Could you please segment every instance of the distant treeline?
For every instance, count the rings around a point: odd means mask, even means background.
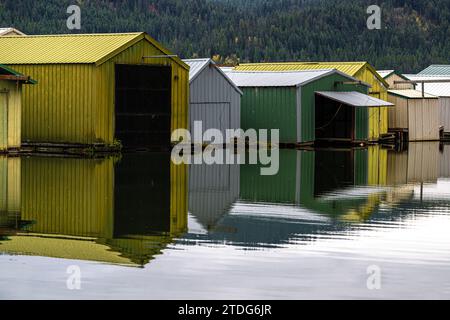
[[[184,58],[214,56],[223,63],[300,60],[305,61],[328,61],[367,60],[379,69],[394,68],[406,73],[418,71],[433,63],[450,63],[450,0],[250,0],[33,0],[0,0],[0,27],[13,26],[29,34],[67,33],[71,32],[66,28],[67,8],[70,4],[78,4],[82,10],[81,33],[146,31],[169,48]],[[382,9],[382,30],[367,30],[367,6],[377,3]]]

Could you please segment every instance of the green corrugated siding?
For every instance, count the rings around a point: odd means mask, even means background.
[[[348,81],[348,78],[335,74],[317,80],[305,85],[300,88],[301,110],[301,115],[297,115],[297,88],[292,87],[248,88],[243,88],[244,93],[241,103],[241,125],[243,129],[280,129],[280,142],[286,143],[309,142],[315,141],[315,91],[356,91],[367,94],[368,88],[362,85],[347,84],[345,85],[334,85],[338,81]],[[368,112],[367,108],[356,108],[355,113],[355,138],[358,140],[368,140]],[[301,117],[301,138],[299,142],[297,135],[297,117]]]
[[[315,188],[316,170],[316,153],[308,151],[286,150],[280,150],[280,170],[278,174],[273,176],[261,176],[259,170],[260,166],[256,165],[241,165],[240,192],[240,198],[244,200],[273,203],[284,203],[297,204],[315,211],[330,214],[345,214],[349,210],[359,207],[367,201],[366,197],[352,199],[332,201],[325,201],[319,198],[315,198],[314,192]],[[353,150],[354,176],[354,185],[365,185],[367,180],[367,161],[368,154],[367,150]],[[330,152],[330,157],[333,157],[333,152]]]
[[[315,176],[318,172],[315,172],[315,152],[304,152],[302,155],[301,190],[301,205],[314,211],[330,215],[343,215],[353,210],[357,210],[368,201],[366,197],[335,200],[328,201],[321,198],[316,198],[314,194],[315,186]],[[364,185],[367,180],[367,150],[353,150],[354,174],[354,185]],[[333,157],[333,152],[330,152],[330,157]]]
[[[366,149],[361,149],[359,150],[355,150],[354,153],[354,160],[355,166],[354,170],[355,174],[355,185],[367,186],[368,182],[368,150]]]
[[[368,108],[356,108],[355,113],[355,139],[358,140],[367,140],[368,138],[369,126],[369,112]]]
[[[281,87],[279,88],[243,88],[243,94],[241,102],[241,126],[244,130],[251,129],[280,129],[280,142],[287,143],[296,143],[297,139],[296,134],[297,130],[296,126],[297,108],[296,104],[297,100],[296,87]]]
[[[261,176],[260,171],[261,165],[254,165],[246,164],[240,166],[240,198],[246,200],[259,202],[286,203],[290,203],[295,202],[296,185],[297,161],[297,150],[280,150],[280,164],[278,174],[273,176]]]
[[[336,81],[348,81],[348,78],[342,76],[337,74],[334,74],[317,80],[306,85],[301,88],[302,117],[301,122],[301,132],[302,142],[310,142],[315,140],[315,91],[356,91],[367,94],[367,87],[360,85],[355,85],[351,84],[334,86]],[[356,120],[355,136],[357,139],[366,140],[368,136],[368,129],[367,108],[356,108],[355,122]]]

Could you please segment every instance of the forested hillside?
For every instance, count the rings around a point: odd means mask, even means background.
[[[66,28],[67,8],[69,4],[78,4],[82,11],[81,33],[145,31],[184,58],[214,56],[225,63],[245,62],[301,60],[306,61],[339,60],[367,60],[378,68],[395,68],[403,72],[416,72],[432,63],[450,63],[450,0],[246,0],[65,0],[0,0],[0,27],[13,26],[29,34],[66,33],[73,32]],[[379,4],[382,9],[382,30],[368,30],[366,26],[367,15],[366,10],[369,4]]]

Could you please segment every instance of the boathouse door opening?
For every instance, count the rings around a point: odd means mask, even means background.
[[[315,95],[315,126],[316,140],[324,140],[349,142],[354,140],[355,124],[355,108],[338,101],[332,100],[326,97],[319,95]]]
[[[166,149],[170,147],[171,124],[171,77],[172,71],[170,66],[138,65],[116,64],[115,69],[115,137],[120,141],[125,149],[148,148],[159,148]]]

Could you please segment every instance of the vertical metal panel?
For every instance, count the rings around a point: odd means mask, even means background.
[[[0,81],[0,150],[5,150],[9,148],[20,148],[21,144],[21,92],[22,84],[14,81]]]
[[[301,183],[298,179],[303,179],[302,173],[308,174],[309,171],[315,172],[311,166],[311,162],[304,162],[302,158],[306,152],[294,150],[281,149],[279,155],[279,170],[276,176],[261,176],[260,171],[261,165],[252,165],[248,164],[240,166],[240,199],[256,202],[283,203],[298,203],[298,193],[302,192],[301,187]]]
[[[386,185],[387,181],[387,150],[382,148],[378,145],[373,146],[368,146],[368,184],[376,186],[381,185]]]
[[[408,99],[408,109],[409,131],[409,141],[434,141],[439,140],[439,118],[440,112],[438,99]]]
[[[368,150],[366,149],[358,149],[354,150],[354,184],[358,186],[366,186],[368,183]]]
[[[381,134],[384,134],[388,132],[388,107],[382,107],[378,108],[369,108],[369,131],[368,136],[369,140],[378,140]],[[364,67],[354,75],[358,79],[364,81],[372,86],[369,91],[369,95],[382,100],[388,101],[387,90],[370,69],[366,67]]]
[[[8,174],[7,187],[7,207],[9,212],[20,213],[21,209],[21,163],[22,159],[19,157],[8,157],[7,160],[7,170]]]
[[[215,226],[218,221],[231,207],[239,197],[240,183],[240,166],[236,164],[234,165],[210,165],[203,164],[199,165],[190,165],[189,170],[189,212],[194,215],[199,223],[208,230]]]
[[[387,154],[387,185],[392,186],[400,186],[408,183],[408,151],[402,152],[396,152],[390,150]]]
[[[8,172],[8,168],[7,164],[8,158],[5,156],[0,156],[0,212],[3,212],[7,210],[7,196],[8,188],[7,190]]]
[[[22,118],[23,125],[22,140],[26,141],[79,143],[86,144],[101,143],[112,144],[114,140],[114,93],[115,89],[114,70],[115,63],[130,64],[143,64],[143,56],[162,55],[161,51],[147,41],[143,39],[98,67],[93,64],[56,64],[34,65],[13,65],[12,67],[19,72],[26,74],[37,80],[38,85],[24,87]],[[171,124],[172,130],[179,128],[187,128],[188,93],[188,71],[170,58],[144,59],[145,64],[164,65],[172,65],[172,117]]]
[[[8,92],[0,92],[0,151],[3,151],[8,149]]]
[[[443,151],[440,154],[440,168],[439,177],[446,178],[450,178],[450,146],[448,145],[444,145]]]
[[[0,156],[0,224],[4,223],[0,227],[9,227],[11,222],[15,222],[21,211],[21,171],[20,173],[21,165],[21,158],[17,157],[12,157]]]
[[[98,160],[92,159],[77,159],[32,157],[23,159],[22,164],[22,219],[35,221],[30,230],[35,233],[95,237],[112,237],[113,214],[114,166],[113,159]]]
[[[8,108],[7,115],[8,113],[7,127],[8,125],[8,148],[20,148],[21,144],[21,103],[22,99],[21,95],[22,85],[21,83],[13,82],[9,82],[9,86],[8,88],[9,92],[8,97],[9,99],[7,108]]]
[[[95,123],[94,103],[92,98],[96,88],[93,79],[94,65],[80,64],[50,64],[46,65],[14,65],[13,68],[22,73],[29,75],[39,83],[35,85],[28,85],[23,88],[22,115],[22,141],[45,142],[58,142],[90,144],[105,141],[102,137],[96,137],[94,129],[99,124]]]
[[[389,109],[389,128],[394,129],[408,129],[410,141],[430,141],[439,140],[439,127],[441,123],[442,115],[442,107],[441,102],[437,99],[422,99],[402,97],[393,94],[389,94],[388,100],[396,106]]]
[[[297,93],[295,87],[259,88],[247,88],[242,88],[244,94],[241,101],[241,125],[244,130],[251,129],[280,129],[280,142],[285,143],[297,143],[297,125],[296,121],[297,107]]]
[[[240,101],[241,96],[229,82],[224,78],[223,74],[218,71],[215,66],[211,66],[204,69],[190,84],[190,103],[189,118],[190,130],[192,133],[193,122],[197,120],[203,121],[203,131],[212,128],[218,128],[224,135],[226,129],[236,129],[240,128]]]
[[[450,97],[441,97],[439,98],[440,110],[440,125],[444,125],[444,131],[446,132],[450,132]]]
[[[174,237],[186,231],[187,231],[188,220],[188,166],[184,164],[176,165],[171,162],[171,222],[171,233]]]
[[[232,123],[231,116],[231,103],[216,103],[212,102],[206,103],[192,103],[191,101],[190,106],[189,114],[190,124],[190,129],[191,135],[194,131],[194,122],[199,121],[202,123],[202,128],[203,132],[209,129],[218,129],[222,134],[225,140],[226,129],[236,129],[240,126],[234,127],[230,124]],[[222,141],[228,143],[230,141]]]
[[[408,100],[404,98],[392,94],[388,94],[388,101],[394,104],[394,107],[389,108],[389,129],[408,129]]]
[[[411,183],[417,182],[421,183],[425,183],[429,182],[434,183],[436,182],[439,175],[439,142],[423,142],[421,143],[410,143],[408,151],[408,182]]]

